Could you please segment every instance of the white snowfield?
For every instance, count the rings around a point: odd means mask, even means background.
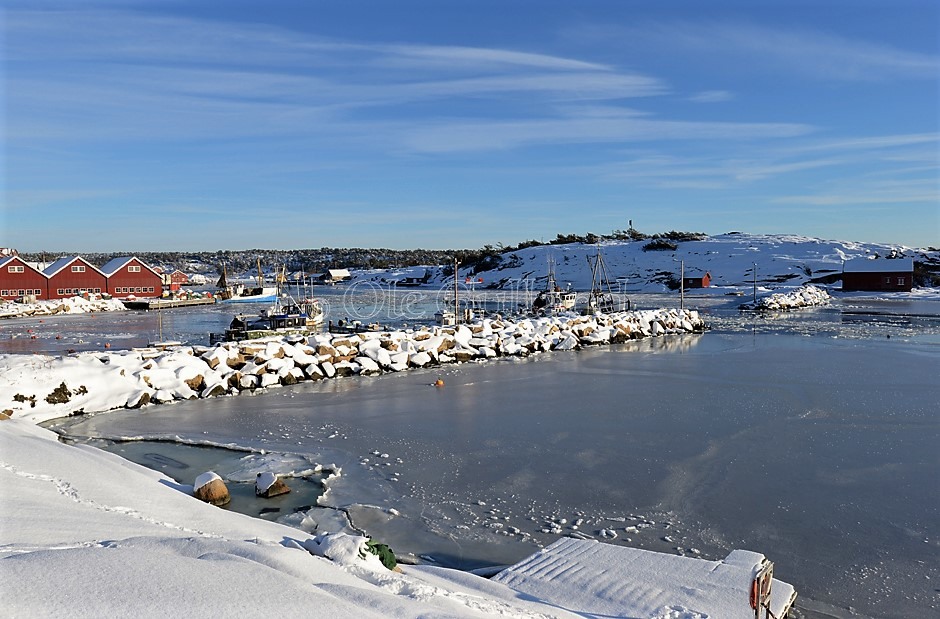
[[[436,577],[440,569],[406,567],[403,574],[387,571],[373,554],[362,552],[366,538],[338,534],[315,540],[300,530],[220,509],[191,497],[192,486],[180,486],[165,476],[98,449],[60,444],[55,434],[20,419],[0,421],[0,593],[3,617],[236,617],[250,611],[279,616],[357,617],[527,617],[572,616],[505,587],[471,575],[459,574],[451,578]]]
[[[487,319],[467,325],[346,335],[323,333],[303,338],[273,338],[205,347],[179,346],[164,351],[152,348],[121,351],[75,353],[63,356],[0,355],[0,409],[14,417],[39,422],[79,412],[89,413],[177,400],[219,396],[340,376],[376,374],[457,362],[483,361],[504,356],[524,356],[540,352],[573,350],[586,345],[606,344],[647,337],[692,332],[705,328],[696,310],[661,309],[580,316],[573,315],[517,320]]]
[[[428,566],[404,566],[402,574],[388,570],[364,548],[366,538],[338,533],[312,537],[297,529],[213,507],[190,496],[194,488],[90,446],[60,444],[55,434],[20,418],[0,421],[0,606],[5,617],[239,617],[247,611],[280,616],[358,617],[571,617],[619,616],[656,619],[728,618],[753,616],[748,600],[748,575],[759,554],[744,553],[739,561],[710,562],[565,539],[489,580],[472,574]],[[774,595],[786,595],[788,586],[774,580]],[[712,596],[728,593],[722,605],[712,605]]]

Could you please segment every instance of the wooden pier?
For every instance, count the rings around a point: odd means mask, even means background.
[[[146,299],[122,300],[123,305],[128,309],[137,310],[141,309],[146,310],[171,308],[202,305],[209,305],[217,303],[215,297],[207,298],[177,299]]]

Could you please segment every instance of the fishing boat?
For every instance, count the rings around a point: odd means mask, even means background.
[[[554,260],[550,258],[545,290],[539,292],[531,307],[531,313],[538,316],[553,315],[574,310],[577,294],[569,288],[563,291],[557,284],[555,277]]]
[[[580,312],[585,315],[591,315],[599,312],[604,313],[623,311],[632,307],[628,298],[625,303],[619,295],[614,293],[599,244],[593,261],[588,257],[592,272],[592,286],[586,304]]]
[[[287,289],[284,272],[277,274],[273,305],[256,315],[239,314],[234,317],[223,337],[224,341],[237,341],[255,339],[271,336],[296,335],[304,335],[320,330],[324,321],[324,311],[318,300],[308,294],[297,302]]]
[[[224,263],[222,264],[221,275],[217,283],[216,298],[224,302],[237,303],[265,303],[276,302],[278,295],[278,286],[265,286],[264,277],[258,258],[257,286],[247,286],[241,283],[229,284],[227,280],[227,275]]]
[[[264,310],[256,316],[241,314],[235,316],[224,334],[224,341],[238,341],[255,339],[271,336],[296,335],[305,335],[320,330],[324,320],[324,312],[317,299],[307,298],[297,302],[287,295],[287,302],[282,303],[279,296],[273,306]]]

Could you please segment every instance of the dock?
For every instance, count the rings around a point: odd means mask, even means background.
[[[122,300],[123,305],[128,309],[135,310],[144,310],[161,309],[181,307],[203,305],[210,305],[216,302],[216,297],[211,297],[207,298],[177,299],[146,299]]]
[[[492,580],[519,592],[583,615],[595,617],[713,617],[725,619],[753,619],[757,617],[787,617],[797,595],[793,586],[773,578],[773,565],[761,554],[745,550],[733,550],[724,560],[714,561],[674,555],[581,539],[562,538],[551,545],[495,575]]]

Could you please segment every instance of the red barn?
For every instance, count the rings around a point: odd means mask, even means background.
[[[913,259],[909,258],[881,259],[863,259],[844,261],[843,268],[842,291],[898,291],[911,292],[913,285]]]
[[[161,297],[163,290],[163,279],[161,274],[135,257],[119,257],[113,259],[100,268],[107,279],[107,292],[113,296],[122,298],[132,295],[140,297]]]
[[[21,259],[17,255],[0,258],[0,298],[7,300],[12,300],[25,297],[34,296],[37,301],[47,298],[48,292],[48,279],[46,275]]]
[[[57,299],[83,295],[85,292],[99,294],[106,291],[106,277],[100,270],[79,256],[62,257],[47,268],[42,272],[48,277],[48,299]]]

